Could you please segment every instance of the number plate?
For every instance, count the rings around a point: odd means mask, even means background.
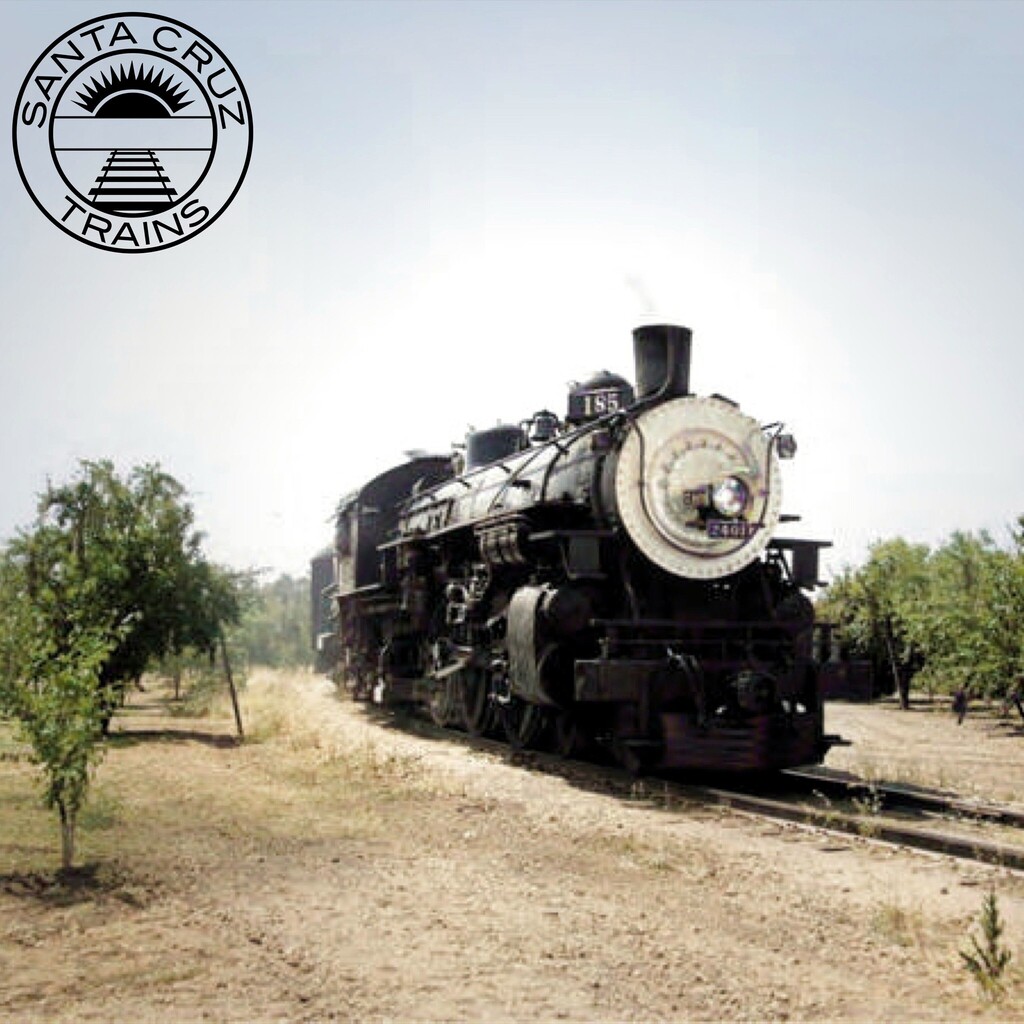
[[[707,522],[707,536],[712,539],[724,539],[747,540],[754,536],[760,528],[760,524],[741,521],[722,520],[712,519]]]

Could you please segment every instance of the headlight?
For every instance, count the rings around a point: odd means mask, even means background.
[[[749,499],[749,491],[745,483],[737,477],[731,476],[721,481],[712,489],[712,502],[716,510],[721,514],[731,518],[740,515],[746,509]]]

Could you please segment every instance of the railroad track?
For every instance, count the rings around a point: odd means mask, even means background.
[[[796,800],[791,793],[768,796],[738,788],[694,787],[705,798],[717,804],[762,817],[808,825],[823,830],[857,835],[876,841],[1024,871],[1024,835],[1020,843],[993,840],[963,827],[966,821],[1003,825],[1015,830],[1024,829],[1024,816],[1012,809],[968,801],[951,795],[850,778],[843,781],[826,778],[815,772],[782,772],[783,782],[797,785]],[[936,828],[930,823],[937,818],[956,820],[957,827]]]
[[[640,779],[618,766],[569,759],[539,750],[515,751],[505,743],[441,728],[421,717],[404,719],[417,733],[508,758],[533,770],[558,775],[581,788],[631,799],[648,794],[658,806],[706,804],[730,808],[747,815],[805,825],[821,831],[855,835],[878,842],[1024,871],[1024,812],[1004,806],[965,799],[957,795],[914,786],[866,780],[841,772],[820,768],[786,770],[766,779],[727,783],[674,776],[653,776]],[[978,824],[998,831],[1002,838],[994,839],[976,832]]]
[[[867,781],[846,772],[823,768],[784,770],[783,777],[797,786],[802,786],[811,791],[857,800],[866,800],[881,807],[898,807],[934,814],[990,822],[1024,830],[1024,810],[993,803],[965,798],[956,794],[907,784]]]

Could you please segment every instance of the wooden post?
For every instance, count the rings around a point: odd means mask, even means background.
[[[230,662],[223,633],[220,633],[219,638],[222,659],[233,707],[238,739],[240,741],[244,740],[244,732],[239,703],[231,669]]]

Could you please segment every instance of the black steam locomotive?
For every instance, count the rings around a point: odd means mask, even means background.
[[[690,330],[658,324],[634,330],[636,386],[607,371],[571,388],[564,420],[546,410],[519,424],[473,432],[455,455],[415,456],[366,483],[338,505],[334,548],[313,560],[313,587],[331,606],[330,628],[319,627],[319,657],[356,697],[386,704],[421,704],[437,723],[478,734],[503,732],[516,746],[550,743],[568,755],[590,746],[604,747],[629,768],[770,769],[819,761],[826,751],[812,605],[804,592],[817,586],[819,549],[828,543],[776,537],[782,516],[780,460],[794,456],[795,442],[777,423],[764,427],[723,396],[700,397],[689,392]]]

